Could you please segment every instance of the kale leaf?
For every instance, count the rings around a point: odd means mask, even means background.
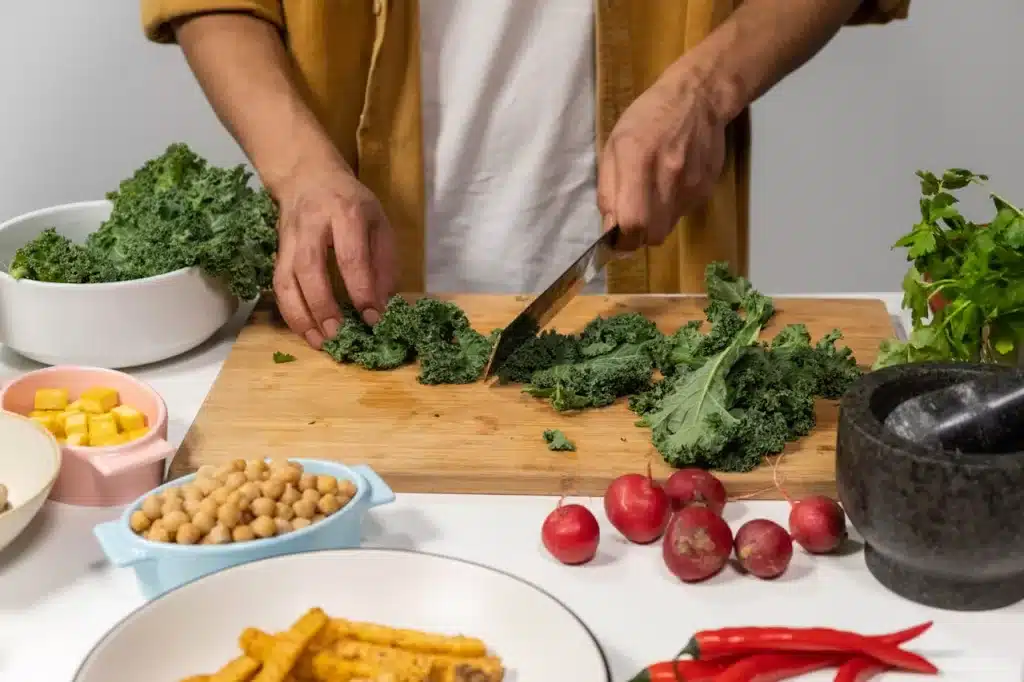
[[[554,451],[575,451],[576,449],[574,442],[567,438],[561,430],[557,429],[548,429],[543,432],[543,437],[548,446],[548,449]]]
[[[248,184],[252,174],[241,165],[231,168],[215,168],[183,144],[172,144],[162,155],[147,162],[107,197],[113,203],[110,217],[80,245],[48,229],[17,251],[8,269],[11,277],[63,283],[99,283],[141,279],[195,266],[226,284],[232,294],[249,301],[270,287],[277,244],[277,209],[266,190],[253,190]]]

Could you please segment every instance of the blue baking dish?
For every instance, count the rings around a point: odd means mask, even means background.
[[[131,513],[140,508],[144,499],[167,488],[184,485],[194,479],[195,474],[177,479],[143,495],[128,506],[119,519],[97,525],[93,531],[107,557],[114,566],[133,568],[141,591],[146,599],[152,599],[171,589],[200,577],[229,567],[275,556],[317,550],[354,548],[361,545],[361,523],[368,509],[393,502],[396,494],[368,465],[347,466],[330,461],[294,458],[306,472],[350,480],[356,486],[356,493],[350,502],[336,513],[308,527],[279,536],[225,545],[183,545],[150,541],[134,533],[129,524]]]

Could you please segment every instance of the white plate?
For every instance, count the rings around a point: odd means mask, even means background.
[[[463,634],[482,638],[506,664],[506,682],[612,682],[608,662],[593,635],[577,616],[554,597],[522,579],[479,564],[435,555],[400,550],[350,549],[288,555],[245,564],[200,578],[169,592],[131,613],[102,638],[77,671],[73,682],[176,682],[192,674],[211,673],[239,653],[237,638],[247,626],[274,632],[285,630],[310,607],[319,606],[332,616],[449,634]]]

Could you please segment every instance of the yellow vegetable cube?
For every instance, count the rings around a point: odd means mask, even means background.
[[[64,412],[82,412],[84,411],[82,406],[81,399],[70,402]]]
[[[113,433],[115,434],[105,435],[97,439],[96,437],[90,436],[90,441],[92,445],[100,447],[106,447],[120,445],[127,443],[129,439],[127,434],[123,433]]]
[[[131,430],[127,432],[128,440],[133,441],[139,439],[146,435],[150,430],[146,427],[142,427],[140,428]]]
[[[64,430],[70,440],[71,434],[86,434],[88,431],[88,416],[84,413],[77,412],[67,414],[64,420]]]
[[[90,414],[88,421],[88,431],[91,442],[96,443],[110,436],[116,436],[118,433],[117,424],[112,414],[107,413],[105,414]]]
[[[119,401],[119,397],[118,393],[115,389],[103,387],[93,387],[83,392],[79,399],[80,400],[83,411],[94,414],[100,414],[108,412],[117,405]]]
[[[67,389],[55,388],[49,389],[40,389],[35,392],[34,399],[34,408],[37,410],[62,410],[67,407],[69,398]]]
[[[63,434],[56,419],[53,414],[44,412],[42,413],[37,413],[30,418],[39,423],[45,428],[56,436],[61,436]]]
[[[52,418],[56,419],[58,415],[62,414],[62,412],[58,410],[34,410],[30,412],[29,416],[34,419],[39,417],[46,418]]]
[[[134,408],[126,405],[120,405],[111,409],[111,413],[114,417],[120,430],[125,432],[132,431],[145,427],[146,423],[145,416],[140,412]]]
[[[83,432],[77,432],[73,433],[68,433],[66,440],[66,444],[70,446],[78,446],[80,447],[89,445],[88,435]]]

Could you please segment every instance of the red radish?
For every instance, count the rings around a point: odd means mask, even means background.
[[[789,517],[789,531],[794,541],[811,554],[826,554],[837,550],[847,536],[845,514],[838,502],[824,495],[815,495],[793,503]]]
[[[678,510],[691,505],[705,505],[716,514],[721,515],[726,503],[727,496],[725,487],[719,479],[706,470],[695,468],[686,468],[674,472],[666,481],[665,488],[674,510]]]
[[[669,499],[664,489],[651,476],[650,463],[646,474],[629,474],[618,477],[609,486],[604,497],[604,508],[610,523],[631,542],[639,544],[648,544],[660,538],[664,532],[671,512]]]
[[[672,515],[663,540],[663,560],[670,571],[684,582],[697,582],[717,574],[727,563],[733,547],[733,536],[727,523],[719,516],[705,506],[689,506]]]
[[[597,519],[586,507],[576,504],[563,505],[560,501],[558,505],[546,518],[541,529],[543,545],[559,561],[568,565],[582,564],[591,560],[596,554],[600,536],[600,529]]]
[[[735,538],[735,548],[737,557],[742,568],[747,572],[759,578],[770,579],[780,576],[787,570],[793,555],[793,542],[788,532],[775,522],[765,519],[754,519],[744,524],[737,532]]]

